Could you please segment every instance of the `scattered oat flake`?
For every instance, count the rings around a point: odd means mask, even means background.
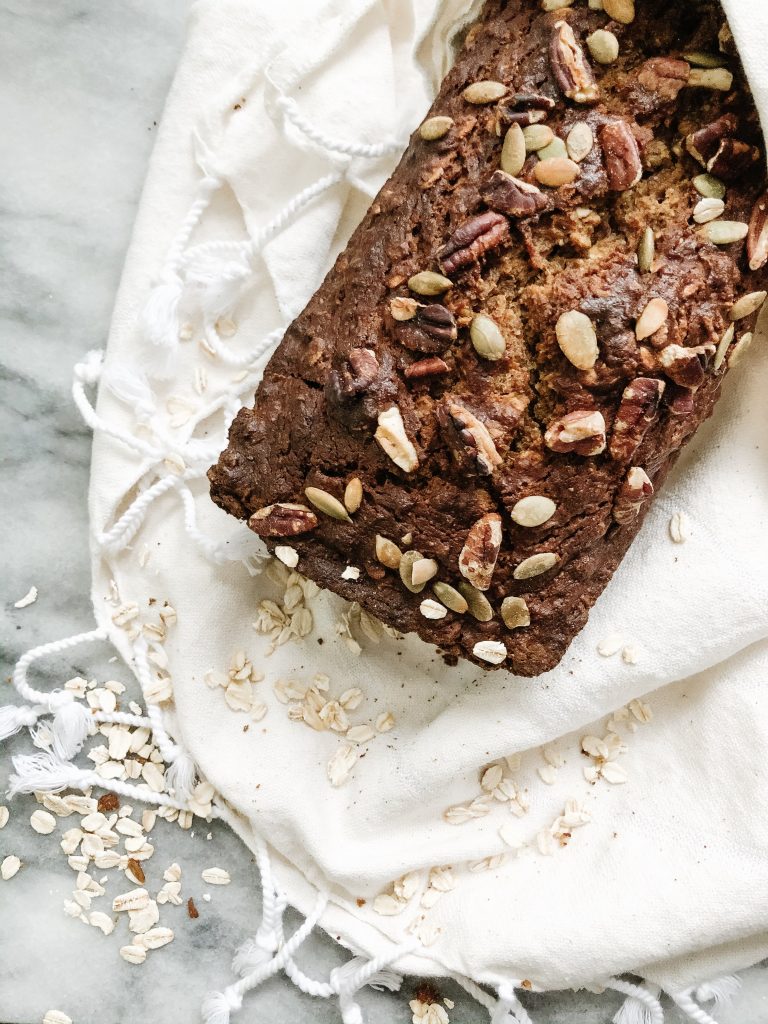
[[[8,821],[9,820],[10,814],[8,807],[4,805],[0,805],[0,829],[4,828]]]
[[[597,644],[597,653],[604,657],[612,657],[621,649],[624,642],[623,637],[617,633],[611,633]]]
[[[143,946],[136,944],[130,944],[120,948],[119,952],[121,957],[129,963],[137,965],[143,963],[146,959],[147,951]]]
[[[53,815],[46,811],[38,809],[32,813],[30,820],[30,824],[34,831],[42,835],[47,835],[52,833],[56,827],[56,821]]]
[[[639,699],[635,699],[629,703],[628,708],[631,713],[637,721],[646,724],[652,720],[653,714],[651,707],[645,702]]]
[[[346,733],[346,737],[350,742],[360,744],[367,742],[374,738],[375,732],[369,725],[363,724],[348,729]]]
[[[503,770],[500,764],[493,764],[484,771],[481,780],[481,785],[482,789],[489,793],[494,791],[502,780],[503,776]]]
[[[538,766],[537,771],[542,781],[548,785],[554,785],[557,780],[557,771],[550,763],[543,766]]]
[[[373,902],[373,908],[375,912],[382,916],[394,916],[402,913],[407,905],[407,901],[399,898],[391,894],[384,893],[376,896]]]
[[[226,885],[230,883],[231,879],[229,873],[224,869],[217,867],[212,867],[203,870],[201,873],[202,880],[208,884],[219,885]]]
[[[637,645],[631,644],[624,647],[621,654],[622,660],[625,664],[632,665],[636,665],[640,657],[640,651]]]
[[[330,759],[327,766],[327,773],[329,780],[334,787],[341,786],[348,778],[359,756],[358,751],[352,746],[345,743],[340,746],[334,753]]]
[[[688,540],[691,534],[691,525],[689,517],[683,511],[678,511],[673,514],[668,525],[669,536],[674,543],[681,544]]]
[[[386,711],[377,716],[375,723],[376,728],[381,734],[389,731],[395,726],[395,720],[393,715],[390,711]]]
[[[14,608],[18,609],[22,609],[31,605],[37,600],[38,595],[38,591],[37,587],[33,585],[23,597],[14,603]]]
[[[46,1011],[41,1024],[72,1024],[72,1019],[66,1014],[59,1010],[54,1009]]]
[[[21,861],[16,855],[10,855],[5,857],[0,866],[0,877],[3,880],[9,880],[17,874],[21,866]]]
[[[499,829],[498,834],[507,846],[514,850],[520,849],[523,844],[517,836],[517,829],[512,822],[504,823]]]
[[[114,920],[105,913],[101,911],[93,911],[88,916],[88,923],[92,926],[99,928],[105,935],[109,935],[114,930],[115,924]]]
[[[361,572],[360,568],[350,565],[344,569],[341,575],[342,580],[356,581],[359,579]]]
[[[615,762],[611,761],[602,765],[600,769],[600,775],[608,782],[612,784],[622,784],[627,782],[628,778],[626,770],[620,765]]]

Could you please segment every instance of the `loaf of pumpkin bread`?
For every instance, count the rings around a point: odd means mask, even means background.
[[[554,10],[537,0],[489,0],[407,151],[315,296],[289,328],[267,367],[252,408],[241,409],[231,428],[228,447],[209,473],[213,500],[264,538],[269,549],[294,549],[298,571],[404,633],[413,631],[446,654],[530,677],[556,666],[612,576],[680,449],[712,411],[725,373],[746,348],[765,293],[768,229],[764,152],[757,117],[723,14],[715,1],[591,0]]]

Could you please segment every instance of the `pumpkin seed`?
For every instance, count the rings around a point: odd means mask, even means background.
[[[751,315],[761,308],[766,299],[767,295],[766,291],[757,291],[745,295],[735,302],[730,311],[729,317],[733,321],[737,321]]]
[[[592,368],[597,360],[599,353],[595,329],[590,319],[579,310],[572,310],[560,315],[555,328],[558,343],[563,353],[570,362],[579,369],[586,370]]]
[[[718,245],[727,245],[740,241],[745,238],[748,232],[748,225],[742,222],[717,220],[706,224],[698,229],[698,233],[709,242]]]
[[[527,604],[523,598],[519,597],[506,597],[502,603],[500,611],[501,617],[504,623],[510,630],[530,625],[530,613]]]
[[[513,507],[510,514],[513,521],[520,526],[528,528],[537,527],[544,524],[554,515],[557,506],[550,498],[539,495],[530,495],[517,501]]]
[[[551,187],[559,187],[573,182],[579,176],[579,165],[566,157],[554,157],[541,160],[534,168],[534,175],[540,184]]]
[[[513,575],[516,580],[522,580],[531,578],[547,572],[559,562],[559,556],[550,552],[539,552],[523,560],[515,569]]]
[[[469,103],[476,105],[482,105],[494,102],[499,100],[507,93],[507,87],[501,83],[493,80],[482,80],[470,84],[464,90],[462,94],[464,99]]]
[[[698,67],[711,68],[720,68],[723,64],[723,54],[710,53],[701,51],[695,51],[683,54],[683,59],[690,64]]]
[[[730,367],[735,366],[741,359],[743,355],[752,343],[753,337],[752,332],[748,332],[741,337],[732,350],[729,362]]]
[[[410,277],[408,281],[408,286],[414,293],[425,296],[432,296],[440,294],[446,291],[452,287],[452,282],[446,277],[436,272],[430,271],[422,271]]]
[[[414,584],[412,577],[413,567],[415,563],[423,559],[423,555],[419,552],[415,550],[409,550],[403,554],[399,566],[399,571],[401,580],[407,589],[412,593],[419,593],[424,589],[426,582],[419,584]]]
[[[706,198],[724,199],[726,192],[726,188],[723,182],[711,174],[703,173],[693,178],[692,183],[699,194]]]
[[[403,555],[400,548],[392,541],[380,535],[376,535],[375,542],[375,552],[377,560],[382,564],[391,569],[399,569]]]
[[[522,127],[518,124],[513,124],[507,131],[502,148],[500,162],[501,170],[513,176],[517,176],[523,168],[526,157],[526,142]]]
[[[664,324],[668,318],[669,308],[667,302],[662,298],[657,297],[650,300],[646,305],[636,323],[635,333],[638,340],[643,340],[655,334]]]
[[[618,58],[619,52],[619,43],[617,38],[611,31],[600,29],[594,32],[585,39],[591,55],[596,62],[603,65],[608,65],[614,62]]]
[[[539,160],[558,159],[567,158],[567,149],[563,140],[555,135],[549,143],[537,151]]]
[[[427,119],[422,124],[419,129],[419,135],[425,141],[434,141],[444,137],[450,130],[454,123],[453,117],[438,115]]]
[[[489,622],[493,617],[493,609],[489,602],[483,593],[475,588],[470,583],[462,581],[458,585],[458,589],[460,593],[466,601],[469,612],[474,618],[481,622]]]
[[[573,160],[578,163],[585,159],[592,150],[594,143],[594,138],[591,128],[587,123],[582,121],[575,124],[566,137],[566,145],[568,156]]]
[[[638,264],[641,273],[647,273],[651,271],[655,257],[655,236],[653,231],[650,227],[646,227],[640,239],[637,250]]]
[[[468,609],[468,603],[461,593],[448,584],[438,581],[433,584],[432,589],[438,599],[449,609],[459,614],[465,613]]]
[[[635,17],[635,7],[634,0],[603,0],[603,8],[605,12],[610,18],[623,24],[629,24],[633,22]]]
[[[725,205],[722,199],[714,198],[703,198],[695,205],[693,213],[693,220],[699,224],[707,223],[720,217],[723,213],[725,209]]]
[[[733,339],[735,331],[735,325],[731,324],[722,337],[718,345],[713,361],[713,368],[715,371],[719,369],[723,362],[728,349]]]
[[[687,84],[692,87],[698,87],[727,92],[731,90],[733,83],[733,74],[724,67],[700,69],[696,68],[691,70]]]
[[[361,505],[363,494],[363,489],[361,480],[355,476],[347,485],[345,489],[343,502],[345,507],[349,513],[353,513],[357,511]]]
[[[484,314],[477,314],[473,319],[470,326],[470,338],[475,349],[479,356],[492,361],[497,360],[503,356],[506,350],[505,340],[498,326],[492,318]]]
[[[524,139],[526,152],[536,152],[543,149],[551,144],[555,138],[554,133],[551,128],[543,124],[533,124],[521,129]]]
[[[349,522],[351,521],[347,510],[339,500],[327,492],[319,488],[313,487],[306,487],[304,491],[305,495],[312,505],[332,518]]]

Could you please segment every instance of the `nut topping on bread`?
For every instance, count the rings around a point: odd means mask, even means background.
[[[285,554],[286,542],[301,572],[401,632],[414,631],[446,655],[531,676],[557,665],[637,532],[676,455],[715,406],[725,374],[746,352],[768,287],[768,195],[759,122],[716,0],[677,4],[664,0],[609,0],[556,7],[554,0],[490,0],[404,157],[312,300],[287,331],[264,373],[253,409],[242,409],[232,424],[229,446],[210,473],[213,499]]]

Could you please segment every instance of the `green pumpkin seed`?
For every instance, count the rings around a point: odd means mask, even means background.
[[[452,611],[458,614],[464,614],[468,609],[468,603],[461,593],[448,584],[438,581],[432,585],[433,591],[438,599],[448,608]]]
[[[526,157],[526,142],[523,130],[519,124],[513,124],[506,133],[501,153],[500,166],[503,171],[513,176],[517,176],[523,168]]]
[[[710,198],[723,199],[726,194],[726,188],[723,182],[719,179],[712,175],[704,173],[693,178],[692,183],[699,194],[706,198]]]
[[[424,557],[420,552],[413,550],[409,550],[403,554],[399,567],[399,571],[401,580],[407,589],[412,593],[420,593],[426,585],[426,581],[418,585],[414,585],[412,578],[413,566],[415,562],[419,561]]]
[[[489,602],[483,593],[467,582],[459,582],[458,589],[466,601],[469,612],[474,618],[481,622],[489,622],[493,617],[493,609]]]
[[[444,137],[450,130],[454,123],[453,117],[437,115],[427,119],[422,124],[419,129],[419,135],[425,141],[434,141]]]
[[[478,355],[485,359],[493,361],[497,360],[503,356],[506,350],[505,340],[498,326],[493,319],[484,314],[477,314],[473,319],[470,326],[470,337],[473,345]]]
[[[653,231],[650,227],[646,227],[642,235],[637,249],[638,265],[641,273],[647,273],[651,271],[655,257],[655,236]]]
[[[304,491],[306,497],[316,508],[332,518],[349,522],[351,521],[348,513],[342,502],[327,492],[319,488],[313,487],[307,487]]]
[[[436,272],[430,271],[422,271],[410,277],[408,281],[408,286],[414,293],[425,296],[432,296],[441,294],[452,287],[452,282],[445,276]]]

